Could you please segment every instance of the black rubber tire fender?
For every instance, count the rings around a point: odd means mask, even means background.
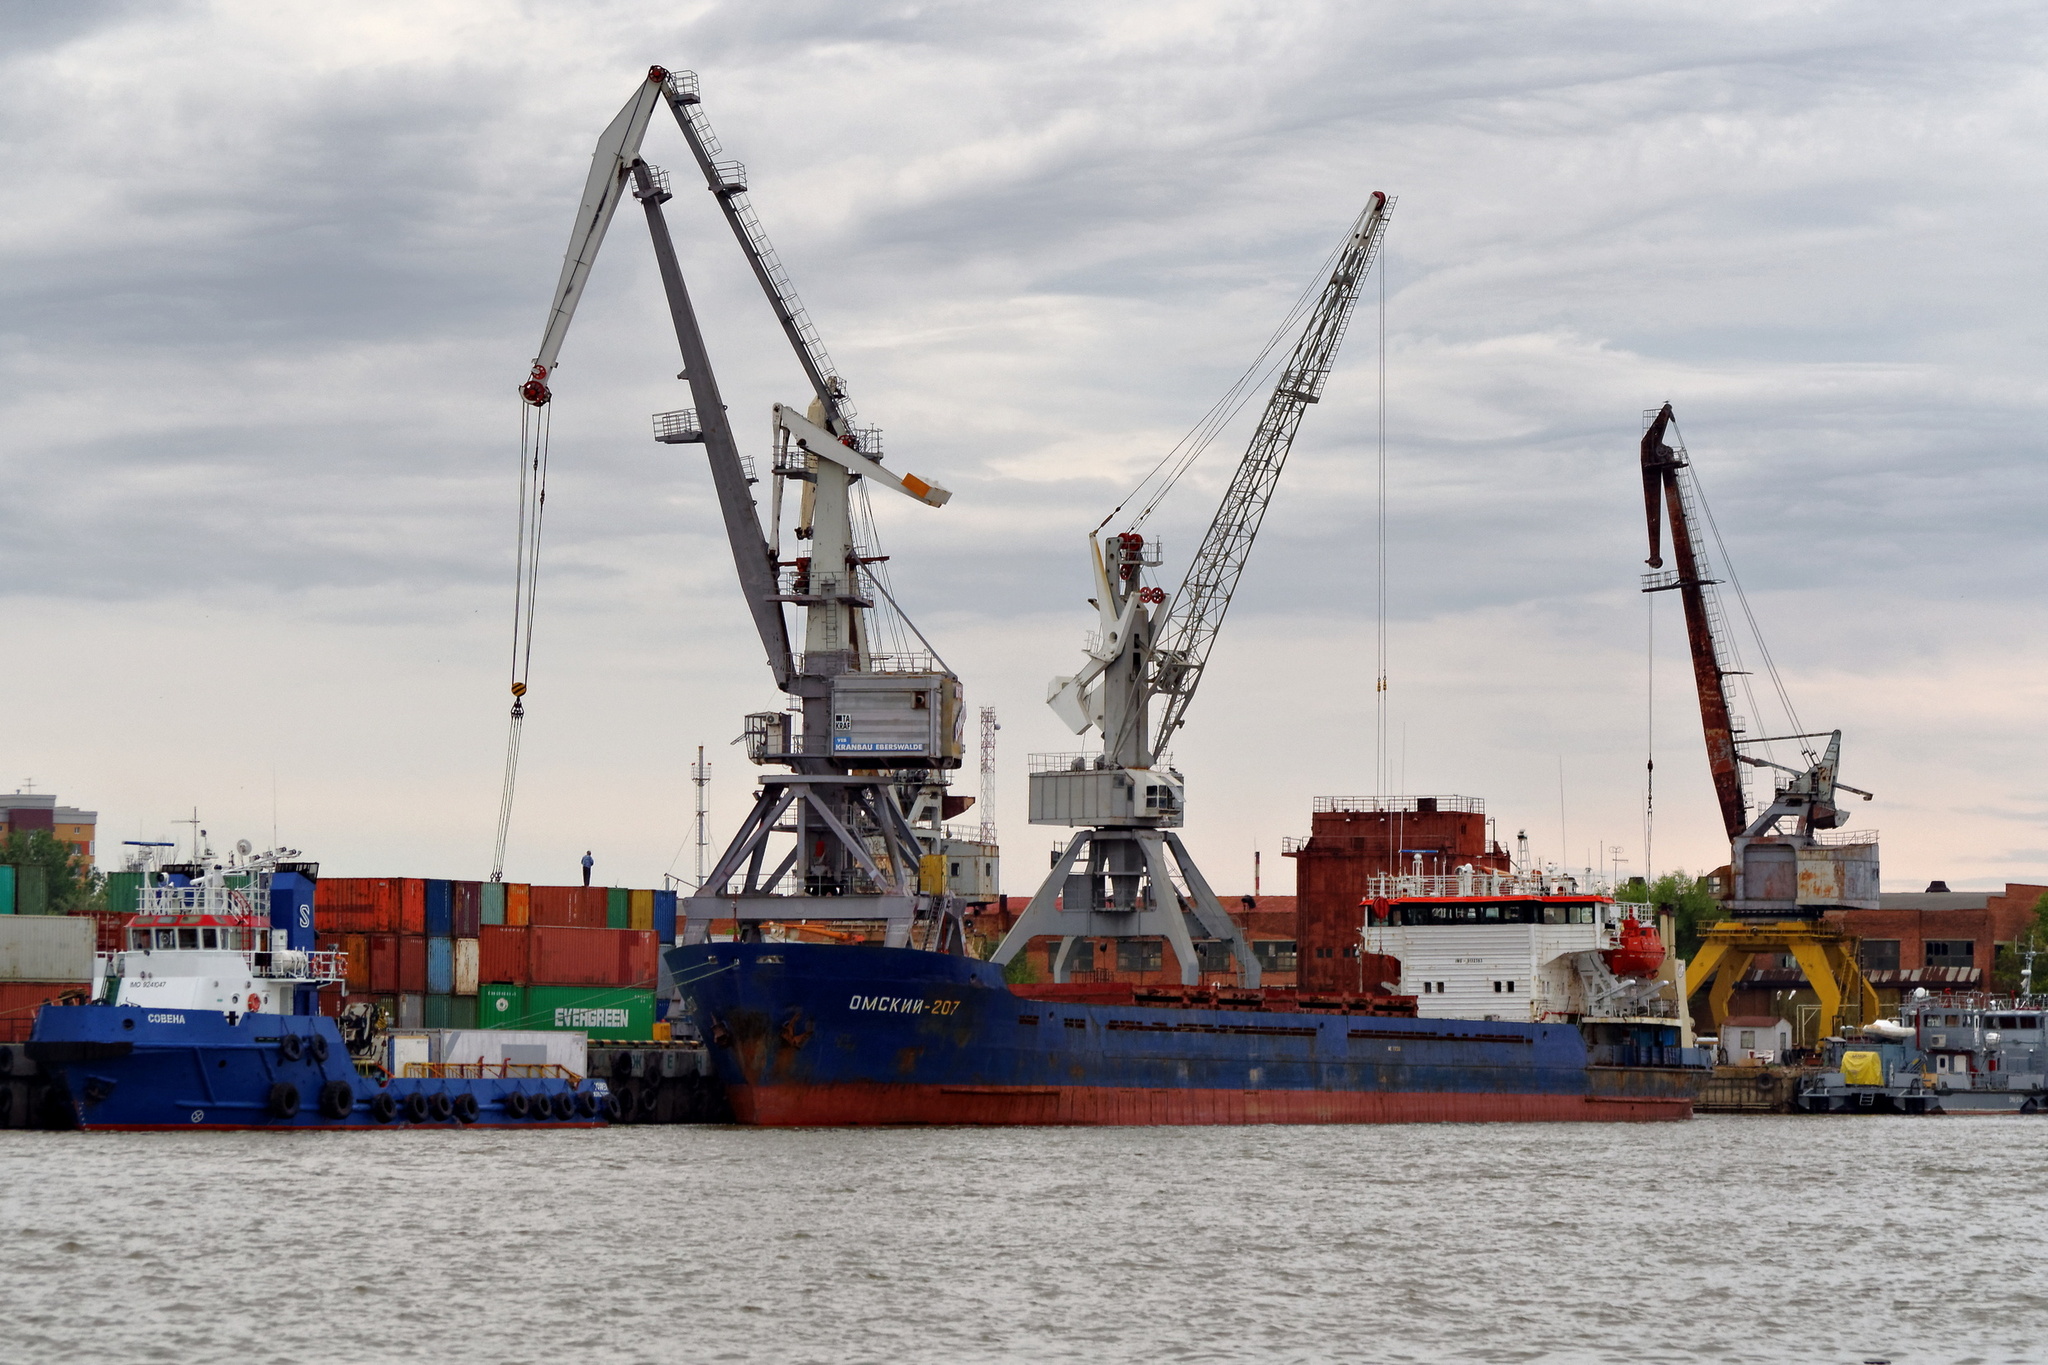
[[[336,1079],[327,1083],[321,1090],[319,1105],[321,1112],[328,1118],[338,1120],[347,1118],[354,1108],[356,1101],[354,1089],[348,1081]]]
[[[639,1099],[640,1116],[644,1119],[652,1119],[658,1111],[660,1096],[659,1084],[651,1083],[642,1088]]]
[[[447,1121],[454,1116],[454,1104],[450,1096],[444,1091],[433,1094],[429,1100],[430,1113],[436,1121]]]
[[[618,1111],[614,1121],[624,1123],[635,1122],[639,1114],[639,1085],[629,1082],[614,1089],[610,1095]]]
[[[516,1119],[526,1119],[532,1114],[532,1099],[525,1091],[515,1090],[505,1097],[504,1104],[509,1114]]]
[[[429,1104],[427,1095],[417,1090],[406,1096],[402,1106],[407,1120],[413,1123],[426,1123],[429,1117]]]
[[[2030,1097],[2021,1104],[2019,1112],[2024,1115],[2037,1115],[2040,1111],[2040,1104],[2036,1099]]]
[[[278,1042],[280,1055],[286,1062],[296,1062],[302,1059],[304,1051],[304,1041],[300,1035],[288,1032],[280,1035]]]
[[[559,1121],[565,1122],[572,1121],[576,1116],[576,1102],[574,1094],[567,1090],[559,1091],[553,1098],[552,1107],[554,1117]]]
[[[455,1096],[452,1102],[454,1117],[464,1124],[474,1124],[480,1116],[480,1107],[474,1094],[465,1091]]]
[[[616,1123],[623,1121],[624,1115],[623,1106],[618,1095],[614,1093],[606,1095],[603,1106],[605,1117],[609,1122]]]
[[[297,1086],[289,1082],[278,1082],[271,1087],[268,1097],[268,1110],[273,1117],[286,1120],[296,1118],[300,1109],[300,1093]]]
[[[398,1115],[399,1106],[395,1098],[386,1091],[380,1091],[370,1102],[370,1115],[379,1123],[389,1123]]]
[[[307,1049],[312,1060],[316,1063],[324,1064],[330,1054],[330,1046],[326,1037],[322,1034],[316,1032],[307,1038]]]

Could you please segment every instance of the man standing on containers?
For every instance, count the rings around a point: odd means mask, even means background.
[[[581,860],[582,876],[582,885],[587,888],[591,883],[591,876],[594,860],[591,852],[587,849]]]

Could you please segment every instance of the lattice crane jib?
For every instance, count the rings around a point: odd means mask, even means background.
[[[951,494],[932,482],[883,466],[878,435],[858,427],[835,368],[747,198],[745,168],[727,159],[703,115],[695,75],[654,67],[599,139],[539,348],[520,396],[534,410],[548,407],[561,347],[612,217],[628,193],[642,203],[694,407],[655,416],[656,441],[704,447],[742,590],[774,679],[802,720],[798,731],[787,712],[748,717],[749,757],[793,770],[788,777],[765,778],[755,810],[690,902],[692,923],[717,918],[868,918],[886,922],[893,943],[949,900],[923,886],[919,834],[905,817],[904,807],[943,809],[924,792],[960,763],[965,741],[959,682],[890,595],[877,552],[861,535],[867,486],[881,486],[930,507],[944,506]],[[666,223],[669,178],[639,155],[651,116],[666,102],[813,390],[810,404],[774,406],[771,524],[765,533],[753,489],[761,475],[739,448]],[[923,654],[878,655],[868,623],[880,600],[926,649]],[[794,560],[781,559],[784,481],[804,488]],[[765,840],[794,834],[794,847],[771,871]],[[803,612],[802,651],[793,648],[785,608]],[[500,829],[511,806],[510,759]],[[821,914],[811,896],[836,902]]]

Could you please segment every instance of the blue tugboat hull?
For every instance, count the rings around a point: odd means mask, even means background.
[[[26,1052],[58,1081],[78,1127],[90,1130],[415,1128],[420,1127],[589,1127],[604,1124],[609,1096],[603,1081],[519,1077],[369,1078],[357,1073],[334,1021],[324,1017],[247,1013],[231,1017],[219,1011],[88,1004],[44,1006],[38,1014]]]

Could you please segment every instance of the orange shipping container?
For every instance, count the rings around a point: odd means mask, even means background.
[[[529,958],[529,929],[525,926],[486,926],[480,928],[478,983],[525,985],[530,981]]]
[[[78,982],[0,982],[0,1042],[26,1042],[30,1035],[36,1012],[41,1005],[69,994],[78,999],[90,990],[88,985]]]
[[[317,882],[315,892],[315,927],[318,932],[339,934],[356,933],[380,934],[396,932],[400,925],[402,892],[400,879],[387,878],[324,878]]]
[[[656,933],[652,930],[636,930],[615,931],[620,941],[620,978],[617,984],[642,989],[654,989],[657,984],[659,945]]]
[[[370,956],[368,948],[368,935],[350,934],[343,937],[343,950],[347,955],[345,970],[345,983],[350,993],[368,993],[370,989]]]
[[[530,922],[530,886],[526,884],[505,884],[505,926],[527,926]]]
[[[590,985],[623,986],[636,985],[643,967],[652,985],[654,942],[653,932],[565,926],[534,926],[531,930],[530,957],[531,985]]]

